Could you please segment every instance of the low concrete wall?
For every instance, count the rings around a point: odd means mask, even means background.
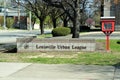
[[[2,43],[4,44],[0,44],[0,52],[17,52],[15,51],[16,47],[16,43]]]
[[[95,51],[96,49],[96,44],[95,40],[91,40],[79,39],[49,39],[51,38],[47,39],[43,39],[31,38],[20,38],[18,39],[17,40],[17,51],[20,52],[33,52],[48,51]]]

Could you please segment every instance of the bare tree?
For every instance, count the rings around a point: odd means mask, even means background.
[[[88,5],[90,1],[88,0],[81,0],[81,5],[80,3],[81,7],[80,5],[81,13],[82,16],[80,21],[81,25],[84,25],[87,18],[87,16],[88,18],[90,14],[89,12],[89,15],[87,15],[87,9],[90,7]]]
[[[64,14],[60,16],[62,17],[60,17],[63,22],[63,26],[66,27],[68,27],[68,21],[70,20],[68,16],[67,17],[66,13],[62,13]]]
[[[93,0],[92,3],[94,3],[90,6],[91,8],[94,12],[96,15],[96,12],[99,12],[101,16],[103,16],[103,12],[104,4],[104,0]]]
[[[47,15],[48,15],[48,11],[49,9],[47,5],[41,0],[25,0],[25,1],[20,3],[20,5],[24,7],[28,10],[32,12],[39,20],[40,22],[40,26],[41,34],[45,33],[44,32],[44,25],[43,25]],[[18,2],[17,1],[17,3],[18,3]]]
[[[56,23],[58,18],[62,15],[62,11],[59,9],[54,7],[50,7],[49,15],[52,21],[54,29],[55,28],[57,27],[57,23]]]
[[[93,14],[91,16],[95,22],[95,26],[100,26],[100,17],[103,16],[103,10],[104,4],[104,0],[92,0],[90,3],[89,8],[93,11],[91,13]]]
[[[79,33],[80,29],[79,31],[80,23],[80,1],[82,0],[42,0],[44,1],[48,4],[47,5],[56,7],[61,9],[65,12],[72,22],[73,24],[73,32],[72,35],[73,33],[72,38],[79,38]]]

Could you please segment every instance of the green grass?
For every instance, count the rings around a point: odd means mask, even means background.
[[[120,52],[120,44],[116,43],[119,41],[120,41],[120,40],[116,40],[112,39],[110,41],[110,49],[113,53],[118,52]],[[106,40],[100,39],[102,40],[96,40],[100,42],[105,42],[104,46],[105,45],[106,48]]]
[[[68,58],[62,58],[58,56],[59,57],[52,57],[50,58],[46,56],[47,57],[39,57],[40,54],[42,54],[42,52],[38,53],[20,53],[16,54],[18,53],[12,54],[0,53],[0,62],[20,62],[25,63],[23,62],[27,63],[25,62],[30,63],[37,63],[52,64],[73,64],[88,65],[120,65],[120,53],[97,53],[98,52],[94,53],[78,53],[74,52],[73,54],[73,52],[70,54],[66,52],[67,53],[63,52],[62,53],[60,52],[54,52],[56,53],[51,52],[52,53],[46,52],[45,54],[50,56],[53,53],[55,55],[60,54],[65,56],[68,55],[77,54],[77,56],[76,57]],[[35,56],[39,56],[35,58],[34,56]],[[31,57],[29,56],[33,56],[34,57]]]
[[[52,37],[52,34],[41,34],[43,35],[38,35],[37,38],[48,38]]]
[[[109,41],[111,42],[111,52],[47,52],[31,53],[13,53],[15,54],[11,53],[13,54],[9,53],[0,53],[0,62],[21,62],[36,63],[52,64],[74,64],[89,65],[120,65],[120,44],[117,44],[117,41],[119,40],[113,40]],[[102,42],[106,40],[97,40],[100,42],[100,41]],[[44,54],[46,56],[40,56]],[[54,56],[52,57],[47,57],[49,56]],[[75,57],[70,57],[73,56]],[[38,57],[35,57],[36,56]]]
[[[117,43],[117,41],[120,41],[120,40],[110,40],[110,47],[113,52],[120,52],[120,44]]]
[[[80,54],[76,57],[78,58],[41,58],[43,57],[33,58],[28,59],[27,58],[28,62],[37,63],[52,64],[75,64],[90,65],[113,65],[117,64],[120,65],[119,63],[120,61],[120,56],[119,58],[120,54],[111,54],[105,53],[107,54],[93,53],[83,53],[85,54]]]
[[[19,29],[11,28],[7,28],[7,30],[21,30]],[[6,30],[1,26],[0,26],[0,30]]]

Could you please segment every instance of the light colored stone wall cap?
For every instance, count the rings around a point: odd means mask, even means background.
[[[107,17],[101,17],[101,19],[115,19],[115,17],[113,16],[109,17],[111,16]]]

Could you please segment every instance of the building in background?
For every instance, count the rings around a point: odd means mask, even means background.
[[[112,16],[110,17],[115,16],[115,22],[116,20],[115,26],[115,30],[120,30],[120,0],[104,0],[104,7],[103,12],[103,16],[109,17]]]
[[[7,25],[7,21],[8,23],[7,18],[9,18],[14,19],[13,24],[11,26],[15,28],[22,29],[27,29],[27,18],[26,13],[24,7],[20,6],[21,1],[24,1],[22,0],[17,0],[19,3],[14,2],[14,0],[6,0],[6,4],[8,4],[6,6],[4,5],[3,4],[5,0],[0,0],[0,15],[1,17],[5,15],[6,15],[6,27]],[[4,12],[5,10],[5,14]],[[2,24],[1,25],[2,27]]]

